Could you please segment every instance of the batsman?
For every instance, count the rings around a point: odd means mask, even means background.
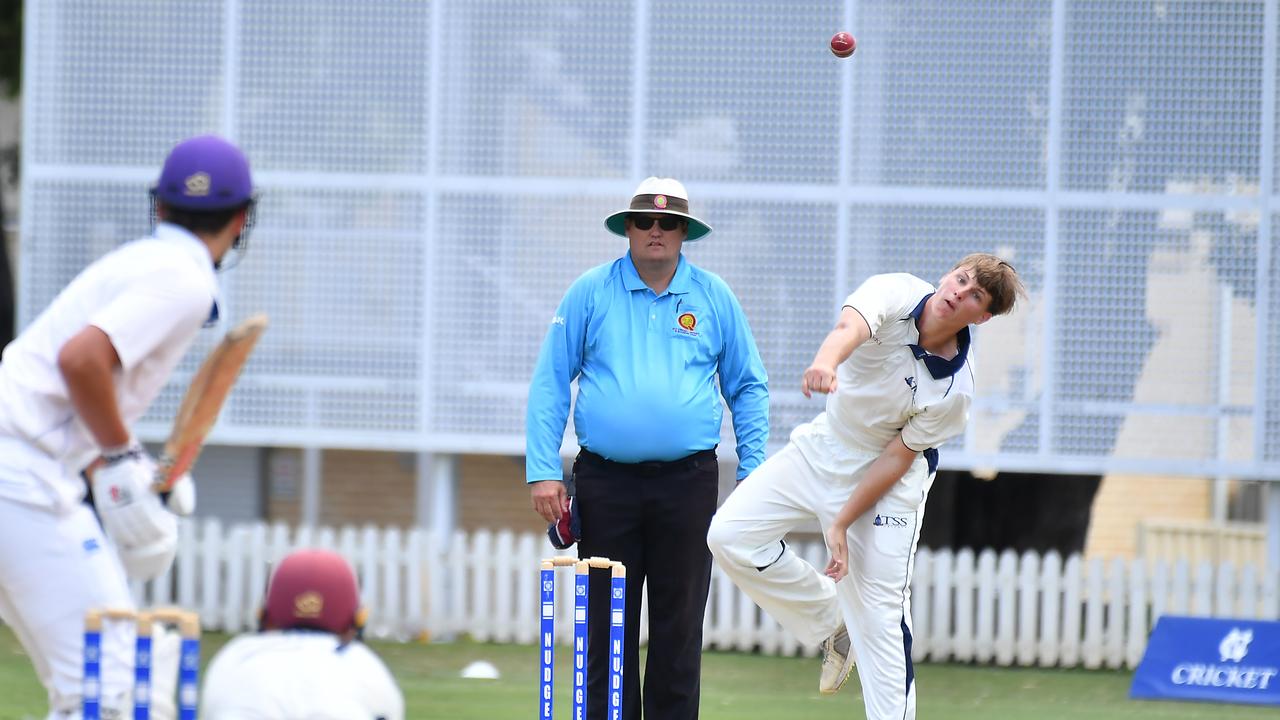
[[[87,266],[5,350],[0,361],[0,619],[13,628],[49,695],[49,719],[70,720],[81,716],[83,619],[90,608],[134,608],[128,581],[159,576],[170,567],[177,548],[178,516],[194,511],[196,491],[189,475],[180,476],[164,499],[151,488],[156,465],[129,429],[149,407],[202,328],[219,320],[217,269],[234,247],[241,253],[256,203],[248,163],[240,149],[216,136],[199,136],[179,143],[167,157],[152,192],[154,229],[151,235],[123,245]],[[133,626],[117,622],[104,630],[101,664],[102,718],[130,716],[132,706]],[[178,653],[176,635],[154,640],[152,718],[173,718]],[[94,467],[90,481],[83,470]]]

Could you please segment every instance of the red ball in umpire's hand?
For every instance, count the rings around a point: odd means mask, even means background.
[[[830,42],[830,46],[832,53],[841,58],[846,58],[852,55],[856,48],[856,42],[854,38],[850,33],[841,31],[833,35]]]

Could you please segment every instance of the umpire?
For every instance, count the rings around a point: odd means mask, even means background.
[[[767,376],[743,311],[731,289],[720,277],[690,263],[681,253],[682,244],[703,238],[712,228],[690,213],[687,190],[675,179],[650,177],[638,186],[628,208],[606,217],[606,228],[629,241],[629,253],[582,274],[569,288],[550,323],[531,381],[527,414],[526,476],[534,509],[550,523],[569,516],[570,505],[559,454],[571,402],[571,381],[579,382],[573,421],[580,450],[573,466],[575,530],[564,541],[578,540],[579,557],[603,556],[626,564],[628,585],[624,671],[624,720],[639,720],[641,713],[651,720],[692,720],[698,717],[702,629],[712,562],[705,538],[718,499],[717,447],[721,432],[724,399],[732,414],[740,480],[763,461],[768,432]],[[604,718],[607,697],[609,598],[603,578],[592,578],[587,686],[588,719]],[[649,643],[642,702],[638,661],[641,591],[648,583]]]

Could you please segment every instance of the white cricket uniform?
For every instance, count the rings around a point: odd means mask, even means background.
[[[208,720],[401,720],[405,717],[403,696],[390,672],[373,651],[359,641],[342,644],[337,636],[326,632],[286,630],[237,636],[220,650],[206,671],[201,696],[201,719]]]
[[[5,350],[0,361],[0,617],[15,629],[47,690],[53,712],[78,710],[81,690],[83,617],[93,607],[133,607],[124,570],[91,510],[82,503],[86,488],[79,472],[100,450],[75,412],[56,361],[66,341],[88,325],[98,327],[108,335],[122,363],[116,374],[117,401],[125,423],[132,426],[145,412],[201,329],[216,313],[217,281],[208,247],[181,227],[161,223],[153,236],[125,244],[87,266]],[[110,623],[103,635],[102,683],[104,699],[130,691],[132,684],[133,626],[128,623]]]
[[[872,335],[837,368],[837,391],[827,397],[825,411],[793,431],[788,446],[767,460],[735,489],[714,517],[707,540],[719,565],[750,597],[804,643],[818,644],[845,624],[849,630],[869,719],[915,717],[915,691],[911,661],[910,578],[925,500],[936,469],[936,448],[963,431],[974,389],[969,330],[960,333],[960,353],[949,361],[920,350],[916,320],[934,286],[909,274],[889,274],[870,277],[844,303],[864,316]],[[908,448],[921,452],[902,478],[848,530],[849,572],[838,584],[795,554],[781,539],[792,530],[822,531],[829,527],[870,464],[901,434]]]

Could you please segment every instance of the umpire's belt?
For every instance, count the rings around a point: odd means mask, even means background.
[[[709,465],[716,465],[718,461],[715,448],[699,451],[685,457],[669,461],[643,461],[635,463],[626,463],[610,460],[583,447],[579,454],[579,458],[587,461],[591,464],[599,467],[617,471],[623,471],[649,475],[655,475],[678,471],[690,470]]]

